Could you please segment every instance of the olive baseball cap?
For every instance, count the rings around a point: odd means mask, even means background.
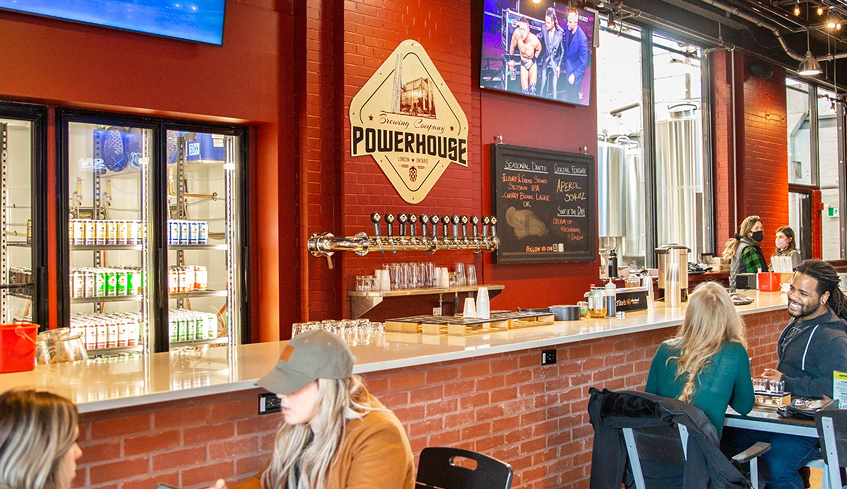
[[[282,351],[276,366],[257,381],[256,385],[276,394],[287,395],[298,391],[318,379],[344,379],[352,377],[354,358],[346,342],[334,334],[319,329],[299,334],[289,341]]]

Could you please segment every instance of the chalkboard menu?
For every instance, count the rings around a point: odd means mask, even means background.
[[[492,143],[491,165],[492,179],[492,208],[498,220],[497,229],[500,245],[493,255],[493,263],[587,262],[597,260],[595,187],[596,173],[593,156]]]

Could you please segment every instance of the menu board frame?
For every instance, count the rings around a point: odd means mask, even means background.
[[[500,245],[492,255],[493,264],[530,263],[591,262],[597,259],[596,167],[594,155],[573,153],[503,144],[491,144],[491,188],[492,210],[498,221],[497,229]]]

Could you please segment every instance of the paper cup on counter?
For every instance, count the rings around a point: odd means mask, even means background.
[[[473,297],[467,297],[464,302],[463,317],[466,318],[476,318],[476,311],[475,302]]]

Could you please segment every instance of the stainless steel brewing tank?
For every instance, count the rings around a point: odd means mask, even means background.
[[[690,249],[682,245],[672,244],[668,244],[655,249],[658,259],[658,288],[664,291],[670,279],[670,265],[674,263],[678,264],[679,275],[678,277],[682,300],[687,301],[688,279],[688,261],[687,257]]]
[[[703,199],[702,172],[702,121],[696,110],[682,110],[694,107],[691,103],[669,108],[671,119],[656,123],[656,207],[658,227],[658,243],[684,243],[692,247],[695,254],[702,252],[701,245],[703,238],[701,207],[697,204]]]
[[[597,175],[598,179],[598,201],[601,207],[605,204],[605,212],[598,212],[598,227],[599,237],[618,237],[625,236],[625,182],[626,148],[622,145],[598,141]]]

